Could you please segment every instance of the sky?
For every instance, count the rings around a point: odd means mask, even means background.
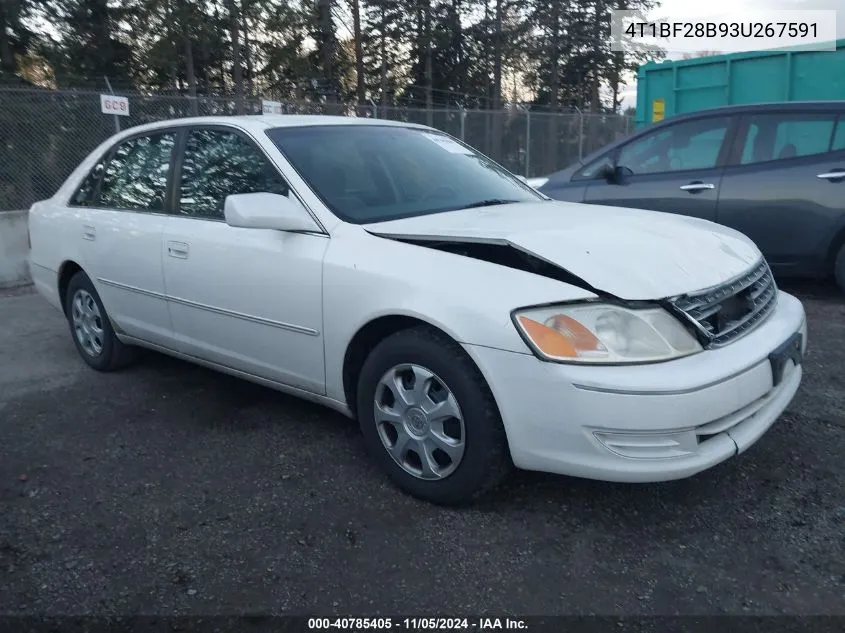
[[[730,16],[740,12],[759,13],[761,21],[766,21],[766,13],[773,10],[786,10],[790,9],[805,10],[837,10],[837,39],[845,39],[845,0],[708,0],[702,3],[695,0],[663,0],[660,7],[648,16],[653,19],[660,18],[675,22],[686,21],[698,18],[707,18],[712,21],[730,21]],[[622,109],[636,106],[636,83],[633,78],[622,91],[623,101]],[[679,58],[681,55],[669,55],[668,59]]]

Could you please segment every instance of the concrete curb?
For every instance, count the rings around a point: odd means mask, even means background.
[[[28,210],[20,211],[0,211],[0,289],[8,289],[26,285],[31,283],[31,277],[28,264]]]

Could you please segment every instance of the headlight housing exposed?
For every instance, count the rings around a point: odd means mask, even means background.
[[[584,303],[530,308],[514,311],[513,318],[516,326],[535,353],[542,359],[551,361],[596,364],[624,364],[658,362],[683,357],[703,350],[700,343],[680,322],[662,308],[653,306],[642,309],[634,309],[606,303]]]

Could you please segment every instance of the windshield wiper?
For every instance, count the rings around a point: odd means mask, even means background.
[[[488,199],[468,204],[461,208],[468,209],[491,206],[516,203],[518,202],[518,200],[500,199]]]

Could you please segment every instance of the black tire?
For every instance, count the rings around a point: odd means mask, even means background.
[[[70,329],[72,339],[80,355],[87,364],[95,370],[105,372],[117,370],[126,366],[135,358],[135,349],[120,342],[116,336],[105,308],[89,277],[84,272],[79,271],[70,279],[64,299],[66,315]],[[99,314],[97,321],[102,332],[101,339],[101,348],[99,353],[86,348],[80,340],[74,324],[73,309],[74,299],[80,291],[90,296],[96,304]]]
[[[837,284],[842,291],[845,292],[845,245],[840,247],[834,261],[834,277]]]
[[[420,499],[443,505],[460,505],[474,501],[498,485],[513,467],[500,414],[488,385],[474,363],[457,343],[439,331],[429,327],[422,326],[401,331],[386,338],[373,349],[364,364],[358,381],[357,398],[357,415],[367,449],[399,488]],[[455,470],[441,479],[425,480],[406,472],[393,458],[382,441],[375,421],[374,404],[378,383],[387,371],[401,364],[415,364],[431,371],[447,386],[458,402],[464,422],[464,453]]]

